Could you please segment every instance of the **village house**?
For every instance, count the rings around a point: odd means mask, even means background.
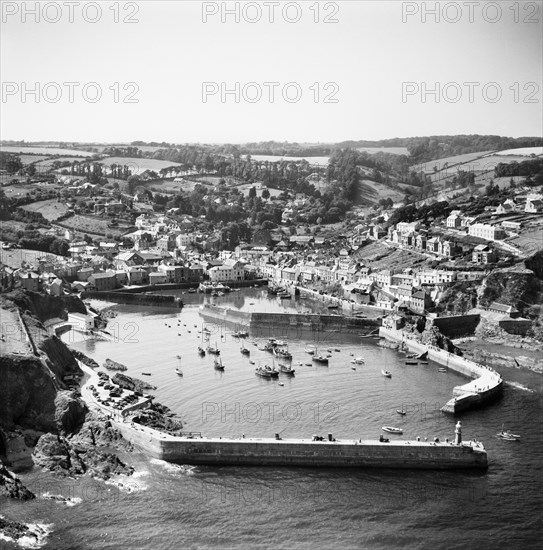
[[[494,241],[503,239],[506,237],[505,232],[503,229],[494,225],[479,223],[475,223],[469,227],[469,235],[475,237],[487,240]]]
[[[425,291],[421,290],[416,292],[411,296],[410,305],[411,309],[417,312],[423,312],[432,305],[432,301],[429,295]]]
[[[68,312],[68,323],[72,325],[73,328],[83,331],[87,331],[93,329],[95,326],[95,316],[91,314],[75,313]]]
[[[492,302],[486,309],[491,312],[500,313],[504,315],[507,315],[512,318],[516,318],[520,316],[520,312],[513,306],[500,303],[496,302]]]
[[[26,290],[37,292],[40,288],[40,278],[38,273],[31,271],[20,270],[15,272],[16,275],[19,279],[22,287]]]
[[[116,273],[112,271],[109,271],[101,273],[94,273],[87,279],[91,287],[98,291],[105,291],[114,290],[117,285]]]
[[[168,282],[167,280],[167,276],[165,273],[158,271],[149,274],[149,282],[151,285],[164,284]]]
[[[475,246],[472,252],[472,262],[478,264],[484,264],[495,263],[498,258],[496,252],[487,245],[483,244]]]
[[[532,196],[528,196],[526,202],[524,209],[524,212],[529,213],[538,213],[543,212],[543,201],[541,198],[537,198]]]

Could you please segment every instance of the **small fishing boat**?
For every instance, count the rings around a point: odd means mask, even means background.
[[[400,435],[403,434],[403,430],[400,428],[388,426],[384,426],[383,425],[382,430],[389,433],[396,434]]]
[[[280,372],[286,374],[290,375],[294,375],[296,371],[289,366],[285,364],[279,363],[279,368]]]
[[[329,363],[329,360],[327,356],[320,354],[315,353],[313,357],[313,361],[316,363],[329,366],[328,365]]]
[[[315,353],[315,349],[311,348],[307,348],[307,347],[303,350],[307,353],[311,355],[313,355]]]
[[[334,350],[335,352],[339,352],[342,351],[338,348],[335,348]]]
[[[273,353],[279,358],[287,360],[292,360],[292,354],[287,350],[289,349],[280,349],[276,347],[273,348]]]
[[[390,371],[386,370],[381,370],[381,374],[385,377],[387,378],[391,378],[392,377],[392,373]]]
[[[218,355],[220,354],[220,350],[218,348],[216,344],[215,347],[212,347],[208,345],[207,350],[207,352],[211,354]]]
[[[403,410],[403,407],[402,410],[396,410],[397,413],[403,416],[405,416],[407,414],[406,411]]]
[[[240,347],[240,352],[245,355],[250,355],[250,350],[248,349],[242,344],[241,349]]]
[[[311,367],[312,365],[312,363],[305,363],[305,366],[307,366]]]
[[[429,364],[428,361],[419,361],[419,363],[425,365]]]
[[[440,368],[439,367],[438,372],[445,373],[447,372],[447,369],[445,368]]]
[[[270,379],[273,378],[278,378],[279,374],[279,371],[278,371],[273,368],[273,369],[267,365],[263,366],[265,367],[259,367],[255,370],[255,374],[262,377]]]
[[[356,370],[356,367],[354,366],[351,367],[352,370]]]
[[[151,373],[147,372],[143,372],[140,374],[147,376],[151,376]]]
[[[508,431],[504,430],[504,424],[502,424],[502,431],[497,434],[496,435],[497,438],[509,441],[519,441],[521,436],[517,434],[514,434]]]
[[[201,356],[205,356],[206,352],[205,353],[205,349],[200,346],[198,346],[198,354]]]
[[[406,360],[405,363],[407,365],[417,365],[418,363],[418,361],[410,360]]]
[[[175,371],[178,376],[183,376],[183,372],[180,370],[182,369],[176,368]]]
[[[249,363],[253,365],[255,364],[255,361],[254,360],[250,360]]]
[[[364,359],[361,357],[356,357],[356,358],[351,360],[351,363],[354,364],[360,364],[358,365],[364,364]]]
[[[225,371],[225,367],[222,362],[222,359],[219,358],[218,360],[217,357],[214,361],[214,366],[215,370]]]

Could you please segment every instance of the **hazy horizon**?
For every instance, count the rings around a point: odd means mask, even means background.
[[[176,2],[143,0],[134,2],[100,2],[98,11],[92,2],[80,2],[71,13],[63,2],[2,2],[1,36],[2,92],[0,132],[1,140],[125,143],[133,141],[208,144],[239,144],[268,141],[322,144],[364,140],[377,141],[397,136],[464,135],[496,135],[512,137],[538,137],[543,135],[542,122],[543,39],[541,2],[480,2],[441,2],[433,14],[434,2],[367,1],[335,2],[276,2],[272,16],[268,3],[241,2],[235,14],[236,2]],[[35,3],[39,12],[31,13]]]

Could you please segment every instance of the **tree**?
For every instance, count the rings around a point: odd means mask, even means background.
[[[257,194],[256,192],[256,188],[254,186],[250,188],[248,197],[249,199],[253,198],[252,199],[256,198]]]
[[[266,187],[262,192],[262,194],[261,195],[263,199],[269,199],[270,197],[270,192]]]

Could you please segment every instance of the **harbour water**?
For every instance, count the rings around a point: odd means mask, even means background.
[[[453,387],[467,380],[452,372],[440,373],[436,364],[405,365],[405,356],[378,346],[376,340],[337,332],[323,334],[282,329],[273,334],[253,330],[246,340],[233,339],[230,329],[202,322],[198,306],[212,297],[186,294],[184,310],[115,306],[118,315],[109,325],[115,341],[94,341],[68,333],[63,339],[101,363],[108,357],[128,366],[126,374],[142,378],[157,386],[154,396],[181,416],[186,429],[213,436],[309,437],[331,433],[337,438],[378,438],[383,425],[403,427],[403,438],[453,438],[455,421],[462,420],[464,438],[482,440],[490,458],[487,472],[454,472],[280,468],[195,467],[190,469],[137,455],[130,457],[138,472],[121,487],[87,479],[66,481],[35,471],[21,476],[30,489],[82,499],[75,507],[46,500],[8,504],[2,514],[18,519],[52,525],[46,548],[64,549],[269,548],[487,548],[535,548],[540,540],[542,505],[542,406],[541,375],[510,369],[500,371],[508,384],[499,402],[452,418],[439,410],[450,399]],[[260,290],[251,289],[213,300],[218,304],[252,311],[325,311],[307,300],[282,302]],[[270,335],[287,342],[296,376],[269,380],[255,376],[255,366],[273,363],[271,353],[259,350]],[[197,350],[205,326],[211,331],[210,344],[219,346],[225,372],[213,369],[213,356],[198,357]],[[315,345],[331,355],[329,367],[313,365],[304,348]],[[500,441],[494,437],[503,425],[522,436],[521,442]],[[240,353],[241,341],[251,350],[250,359]],[[351,365],[352,356],[363,356],[364,365]],[[384,367],[393,374],[390,380],[380,375]],[[174,373],[180,361],[183,378]],[[406,416],[395,413],[403,408]]]

